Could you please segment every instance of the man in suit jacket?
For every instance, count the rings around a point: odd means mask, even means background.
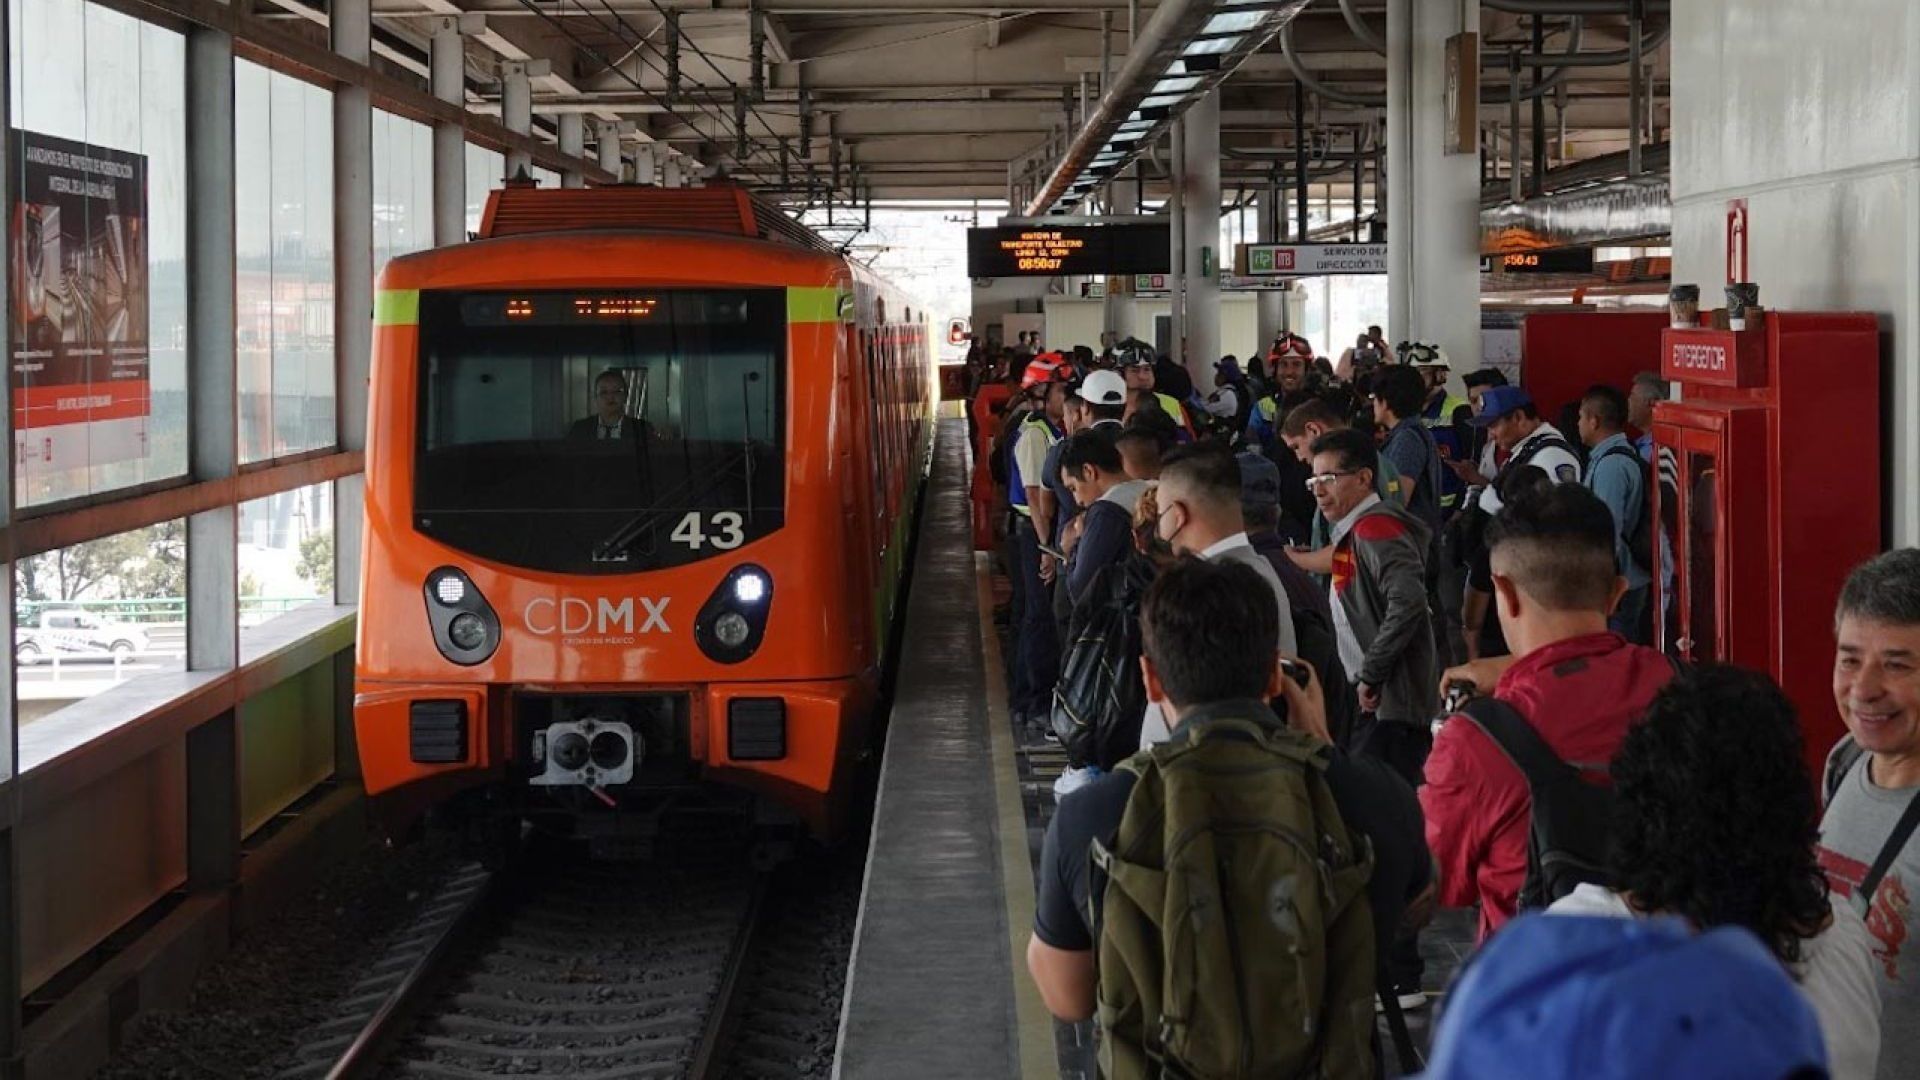
[[[648,434],[646,422],[626,414],[627,384],[625,377],[618,370],[608,369],[595,379],[595,414],[573,422],[566,437],[570,440],[641,440]]]

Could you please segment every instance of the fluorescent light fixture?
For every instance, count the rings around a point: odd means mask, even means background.
[[[1141,104],[1146,107],[1164,108],[1169,107],[1183,100],[1186,95],[1182,93],[1175,93],[1171,94],[1153,94],[1144,99]]]
[[[1168,93],[1183,94],[1197,87],[1202,81],[1199,76],[1189,75],[1168,75],[1163,77],[1152,87],[1151,94],[1163,94]]]
[[[1248,11],[1246,12],[1222,12],[1211,17],[1202,29],[1202,34],[1209,37],[1216,35],[1243,34],[1257,28],[1269,15],[1264,11]]]

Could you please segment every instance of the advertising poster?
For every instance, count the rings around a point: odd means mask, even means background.
[[[150,413],[147,223],[148,178],[146,157],[15,129],[9,131],[7,153],[12,204],[9,226],[13,312],[8,331],[15,435],[19,465],[68,470],[145,456],[146,420]]]

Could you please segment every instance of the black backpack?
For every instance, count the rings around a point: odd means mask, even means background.
[[[1147,699],[1139,665],[1142,648],[1138,614],[1140,603],[1155,574],[1152,562],[1137,553],[1099,572],[1072,613],[1060,674],[1053,693],[1050,726],[1075,768],[1093,765],[1108,771],[1137,752]]]
[[[1644,570],[1651,572],[1653,564],[1654,528],[1651,493],[1653,480],[1652,467],[1633,448],[1615,445],[1596,458],[1589,471],[1597,470],[1600,462],[1614,456],[1628,457],[1639,470],[1642,482],[1642,492],[1635,518],[1627,537],[1629,553],[1635,564]]]
[[[1615,796],[1611,789],[1589,780],[1584,774],[1605,775],[1605,765],[1575,767],[1559,759],[1527,719],[1511,706],[1493,697],[1475,697],[1466,704],[1461,714],[1480,728],[1525,776],[1531,797],[1527,874],[1518,900],[1521,909],[1542,908],[1567,895],[1579,884],[1611,884],[1606,868]]]

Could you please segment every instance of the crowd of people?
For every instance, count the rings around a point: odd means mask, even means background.
[[[1626,387],[1594,386],[1555,423],[1496,368],[1468,373],[1456,399],[1445,353],[1419,342],[1389,349],[1375,327],[1332,364],[1291,333],[1248,360],[1222,357],[1209,394],[1146,344],[1104,334],[1100,346],[1050,352],[1034,338],[974,355],[973,422],[1011,591],[1010,704],[1016,723],[1068,752],[1043,853],[1028,968],[1050,1010],[1066,1020],[1097,1018],[1104,1075],[1378,1076],[1390,1047],[1409,1065],[1402,1014],[1430,1003],[1417,940],[1436,906],[1477,908],[1479,949],[1447,993],[1429,1063],[1431,1076],[1899,1077],[1920,1074],[1920,975],[1911,959],[1920,858],[1920,551],[1893,551],[1855,570],[1835,612],[1834,698],[1851,734],[1831,753],[1823,790],[1808,783],[1795,710],[1766,676],[1717,665],[1687,666],[1662,651],[1653,575],[1671,566],[1671,523],[1656,519],[1652,494],[1673,472],[1645,432],[1667,386],[1651,374]]]

